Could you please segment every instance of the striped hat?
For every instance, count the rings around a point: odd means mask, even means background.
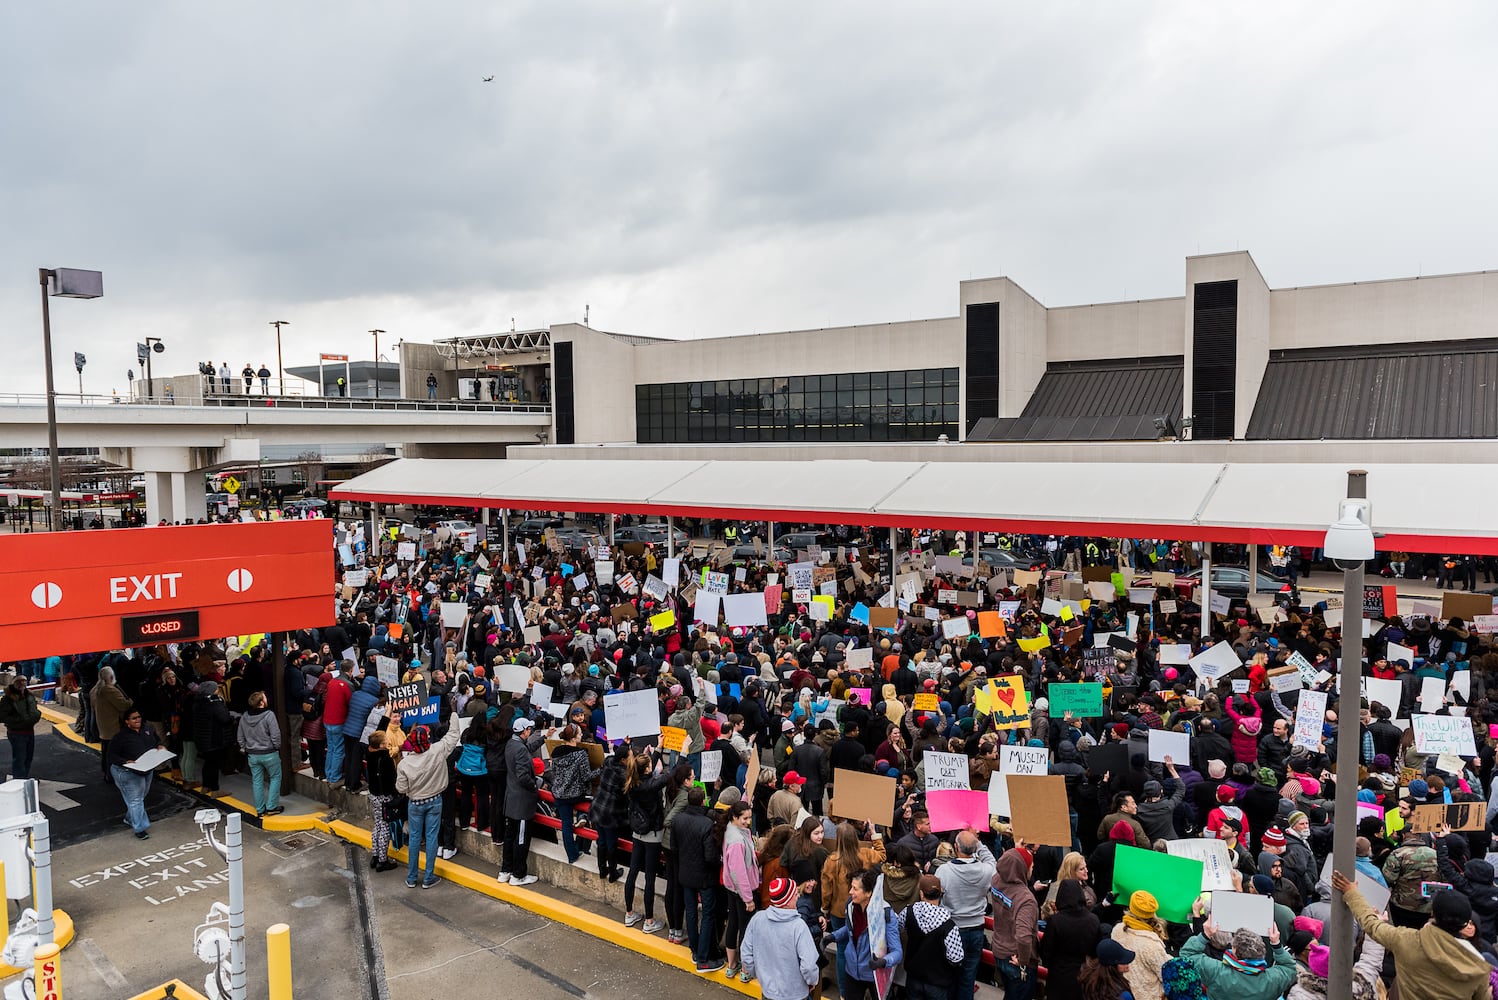
[[[767,888],[769,899],[772,906],[780,908],[788,908],[794,906],[799,892],[799,886],[794,880],[784,877],[777,877],[770,882]]]

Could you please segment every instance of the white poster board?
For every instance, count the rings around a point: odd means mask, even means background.
[[[1231,891],[1233,887],[1232,864],[1225,842],[1214,838],[1188,838],[1166,841],[1167,851],[1169,855],[1193,858],[1203,863],[1202,892],[1224,889]]]
[[[1475,743],[1470,720],[1464,716],[1417,715],[1412,716],[1412,725],[1415,736],[1415,748],[1419,753],[1432,754],[1449,753],[1464,757],[1476,756]]]
[[[517,664],[496,664],[494,679],[497,690],[504,692],[517,693],[523,693],[528,689],[531,674],[528,666]]]
[[[1242,662],[1232,646],[1225,642],[1218,642],[1191,658],[1189,664],[1200,677],[1214,680],[1241,666]]]
[[[734,627],[745,627],[764,626],[768,623],[764,597],[762,591],[745,594],[723,595],[722,600],[725,620],[728,625]]]
[[[1212,918],[1219,929],[1229,934],[1240,929],[1247,929],[1258,935],[1268,936],[1273,925],[1274,911],[1274,900],[1272,896],[1263,896],[1239,892],[1218,890],[1212,893],[1211,910]]]
[[[925,791],[930,791],[951,789],[966,790],[970,788],[968,764],[969,758],[964,754],[947,753],[928,750],[922,756],[925,773]]]
[[[1164,762],[1167,755],[1171,757],[1173,762],[1190,764],[1190,738],[1188,734],[1169,731],[1150,729],[1148,739],[1148,759],[1153,762]]]
[[[634,692],[617,692],[604,695],[605,731],[610,740],[620,740],[638,736],[659,736],[660,730],[658,701],[656,691],[652,688]]]
[[[1321,748],[1323,726],[1328,696],[1326,692],[1304,690],[1300,694],[1297,706],[1292,744],[1303,747],[1315,753]]]

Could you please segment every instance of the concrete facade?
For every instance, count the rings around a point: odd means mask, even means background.
[[[1165,414],[1177,422],[1192,417],[1193,289],[1202,282],[1238,282],[1232,438],[1245,438],[1272,350],[1487,339],[1498,335],[1498,271],[1272,289],[1247,251],[1188,257],[1184,262],[1182,297],[1047,307],[1009,277],[960,281],[956,315],[925,320],[672,341],[637,342],[638,338],[567,324],[551,328],[552,342],[574,344],[574,444],[601,444],[638,442],[634,392],[637,385],[703,380],[742,379],[866,371],[956,367],[962,370],[962,428],[967,426],[966,328],[970,305],[1000,304],[999,418],[1022,416],[1049,365],[1080,361],[1182,358],[1185,380],[1181,413]]]

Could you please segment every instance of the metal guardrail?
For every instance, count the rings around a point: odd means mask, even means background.
[[[216,408],[268,408],[331,411],[471,412],[518,413],[545,415],[551,412],[550,403],[519,403],[448,400],[324,397],[208,395],[201,400],[168,402],[158,398],[150,401],[126,399],[122,397],[58,393],[58,406],[101,406],[114,405],[155,408],[205,407]],[[0,393],[0,406],[43,406],[46,402],[45,394]]]

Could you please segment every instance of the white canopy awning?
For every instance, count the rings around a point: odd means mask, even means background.
[[[1346,490],[1346,468],[1329,464],[1066,463],[691,460],[442,460],[399,459],[331,489],[333,499],[520,509],[981,530],[1319,546]],[[1379,549],[1498,554],[1498,519],[1491,515],[1485,499],[1498,494],[1498,466],[1373,465],[1368,468],[1368,490]]]

